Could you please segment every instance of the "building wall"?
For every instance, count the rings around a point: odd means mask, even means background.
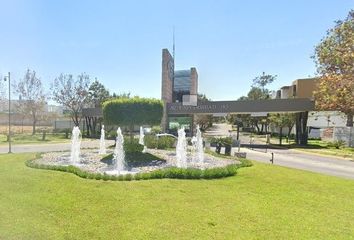
[[[171,55],[167,49],[163,49],[162,52],[162,72],[161,93],[161,100],[162,100],[164,104],[163,115],[161,123],[161,127],[163,132],[166,132],[167,128],[167,122],[168,120],[166,108],[166,104],[172,102],[173,90],[173,86],[174,64],[174,60]]]
[[[192,67],[191,70],[191,85],[190,94],[193,95],[197,95],[198,93],[198,75],[197,71],[195,67]]]
[[[313,94],[316,89],[316,78],[308,78],[306,79],[298,79],[294,81],[293,82],[293,87],[295,84],[296,92],[296,97],[299,98],[311,98],[312,100],[314,94]]]
[[[336,111],[317,111],[319,112],[312,111],[314,112],[309,112],[308,122],[308,126],[311,127],[325,128],[328,127],[345,127],[346,125],[346,115],[343,113]]]
[[[168,103],[172,102],[172,95],[173,83],[174,65],[174,61],[171,55],[167,49],[163,49],[162,52],[162,76],[161,95],[161,99],[163,102]]]
[[[281,88],[281,98],[284,99],[292,98],[293,97],[292,92],[292,87],[290,86],[285,86]]]

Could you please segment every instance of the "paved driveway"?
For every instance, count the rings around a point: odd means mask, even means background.
[[[271,164],[270,161],[273,152],[274,156],[274,164],[277,165],[293,168],[315,172],[330,175],[346,178],[354,179],[354,162],[343,158],[307,153],[291,149],[267,149],[265,143],[256,138],[254,139],[253,144],[249,147],[250,136],[241,134],[240,137],[241,142],[246,146],[239,150],[247,153],[247,158],[261,162]],[[228,136],[230,135],[229,131],[232,127],[227,124],[214,124],[212,128],[206,133],[211,136]],[[238,149],[233,149],[234,151]]]
[[[294,168],[330,175],[347,178],[354,179],[354,162],[334,157],[326,156],[304,153],[294,150],[282,149],[267,149],[267,153],[265,149],[255,149],[241,148],[241,151],[247,152],[247,158],[250,159],[270,164],[270,160],[273,152],[274,156],[274,164],[277,165]]]

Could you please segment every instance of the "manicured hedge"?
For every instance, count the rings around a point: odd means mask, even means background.
[[[84,171],[76,167],[72,166],[62,166],[39,164],[34,161],[36,160],[28,160],[26,163],[27,166],[33,168],[43,169],[60,171],[72,173],[80,177],[89,179],[118,181],[144,180],[151,179],[160,179],[164,178],[179,179],[215,179],[227,177],[236,175],[238,168],[251,166],[253,164],[247,160],[241,160],[241,164],[234,164],[223,167],[213,168],[204,170],[192,168],[185,168],[187,169],[173,167],[142,173],[121,175],[117,176],[98,173],[92,173]]]
[[[161,100],[150,98],[143,98],[135,97],[133,98],[120,98],[107,101],[103,103],[103,115],[104,121],[106,125],[134,126],[145,125],[157,125],[161,123],[162,116],[163,112],[163,104]]]
[[[154,148],[160,149],[164,149],[173,148],[176,141],[177,140],[170,136],[165,136],[157,137],[153,135],[145,135],[144,140],[144,142],[147,148],[155,149]]]

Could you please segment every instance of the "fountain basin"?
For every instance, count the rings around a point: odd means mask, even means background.
[[[213,175],[217,178],[234,175],[235,171],[232,167],[240,162],[231,159],[217,158],[206,153],[204,163],[199,165],[192,161],[190,157],[187,153],[187,168],[176,168],[175,162],[176,160],[176,153],[172,151],[152,149],[147,149],[147,153],[134,152],[126,155],[127,161],[127,165],[124,170],[118,171],[114,168],[112,150],[108,150],[109,154],[102,158],[95,150],[82,150],[80,157],[80,163],[72,168],[70,162],[70,154],[66,152],[56,152],[43,154],[41,159],[32,160],[30,166],[40,168],[57,170],[71,172],[81,177],[110,180],[124,180],[126,176],[128,180],[136,179],[137,180],[142,179],[161,178],[165,177],[176,178],[214,178]],[[204,175],[204,171],[208,171],[208,176]],[[214,173],[214,169],[218,170],[219,173]],[[190,175],[197,174],[197,177]],[[220,176],[220,171],[224,172]],[[173,172],[171,176],[169,171]],[[211,173],[209,170],[213,170]],[[163,173],[157,171],[162,171]]]

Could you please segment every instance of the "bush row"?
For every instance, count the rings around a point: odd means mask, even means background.
[[[160,149],[164,149],[173,148],[176,141],[173,137],[167,136],[162,136],[157,138],[156,136],[152,135],[146,135],[144,138],[144,142],[147,148],[151,148],[153,149],[155,148]]]
[[[243,160],[240,164],[234,164],[223,167],[214,168],[201,170],[202,169],[188,168],[186,169],[173,167],[157,170],[150,172],[133,174],[128,174],[116,176],[98,173],[92,173],[84,171],[76,167],[72,166],[63,166],[51,165],[39,164],[32,160],[28,160],[26,163],[27,166],[32,168],[52,170],[67,172],[69,172],[83,178],[101,180],[108,181],[106,180],[119,181],[144,180],[153,179],[171,178],[172,179],[215,179],[227,177],[236,175],[238,168],[243,167],[251,166],[251,162],[247,160]]]
[[[150,135],[146,135],[144,138],[144,142],[146,147],[148,148],[155,149],[155,148],[160,149],[166,149],[173,148],[175,144],[176,140],[172,137],[164,136],[157,138],[156,136]],[[124,141],[124,148],[125,152],[129,153],[132,152],[140,152],[142,151],[144,146],[139,144],[139,139],[136,138],[132,139],[128,138],[130,137],[126,137]]]

